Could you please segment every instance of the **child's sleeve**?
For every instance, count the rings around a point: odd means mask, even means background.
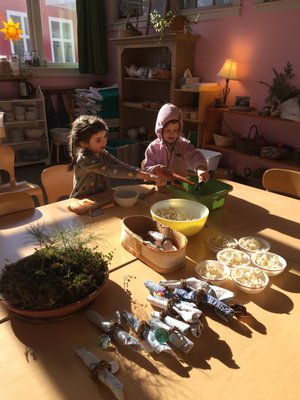
[[[104,151],[106,152],[102,154],[102,158],[98,160],[92,159],[86,159],[81,163],[80,168],[85,169],[104,176],[115,178],[136,178],[138,173],[140,169],[131,165],[124,163],[109,153],[110,152]]]
[[[145,171],[151,174],[152,174],[155,168],[159,166],[164,166],[161,164],[159,164],[157,153],[155,150],[155,147],[150,143],[145,152],[145,158],[143,168]]]
[[[190,142],[186,142],[185,145],[184,154],[184,158],[189,161],[190,167],[195,173],[200,169],[207,171],[207,162],[203,154],[200,150],[201,149],[196,149]]]

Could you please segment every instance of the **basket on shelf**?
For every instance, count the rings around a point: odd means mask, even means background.
[[[216,146],[221,147],[231,147],[235,145],[236,139],[236,138],[232,136],[228,136],[219,134],[213,134],[214,141]]]
[[[171,72],[170,70],[160,69],[153,69],[152,74],[153,72],[153,78],[158,79],[171,79]]]
[[[250,128],[248,133],[248,137],[240,138],[236,141],[236,148],[240,151],[246,153],[260,155],[260,152],[261,148],[267,145],[267,143],[263,136],[258,133],[258,129],[256,125],[252,125]],[[251,138],[251,133],[253,129],[254,130],[254,134]]]

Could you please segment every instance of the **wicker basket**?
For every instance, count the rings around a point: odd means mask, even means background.
[[[213,134],[214,141],[216,146],[223,147],[231,147],[235,145],[235,143],[236,139],[233,137],[217,134]]]
[[[267,145],[267,143],[263,136],[258,134],[258,129],[256,125],[252,125],[250,128],[248,133],[248,137],[244,138],[239,138],[236,142],[236,148],[240,151],[245,153],[252,154],[260,155],[260,151],[262,147]],[[251,138],[251,133],[253,129],[254,130],[254,134]]]

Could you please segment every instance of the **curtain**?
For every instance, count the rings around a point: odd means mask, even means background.
[[[100,75],[107,74],[107,43],[106,20],[104,0],[76,0],[78,27],[78,43],[79,65],[79,72]]]

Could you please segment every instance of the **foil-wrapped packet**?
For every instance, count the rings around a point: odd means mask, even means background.
[[[168,340],[171,343],[180,350],[184,352],[184,353],[188,353],[192,348],[195,344],[174,327],[171,328],[160,320],[156,318],[153,318],[149,320],[149,324],[151,328],[155,331],[161,329],[165,330],[167,334]]]
[[[172,348],[168,344],[164,343],[159,343],[155,336],[155,332],[154,332],[146,321],[140,321],[131,313],[125,310],[122,313],[122,315],[128,324],[134,331],[142,341],[144,347],[146,351],[150,352],[154,352],[158,354],[162,352],[173,353]]]
[[[123,329],[121,325],[121,317],[120,312],[117,311],[115,315],[115,319],[111,321],[107,321],[103,316],[92,310],[88,310],[87,315],[88,319],[101,329],[104,333],[111,337],[118,343],[125,346],[129,346],[131,348],[136,351],[140,351],[144,350],[143,345],[135,338]]]
[[[119,367],[117,361],[108,362],[104,360],[100,360],[92,353],[88,351],[84,348],[80,348],[75,350],[76,353],[89,369],[90,371],[90,376],[95,382],[98,380],[100,381],[111,390],[115,397],[119,400],[124,400],[123,386],[113,374],[118,371]]]

